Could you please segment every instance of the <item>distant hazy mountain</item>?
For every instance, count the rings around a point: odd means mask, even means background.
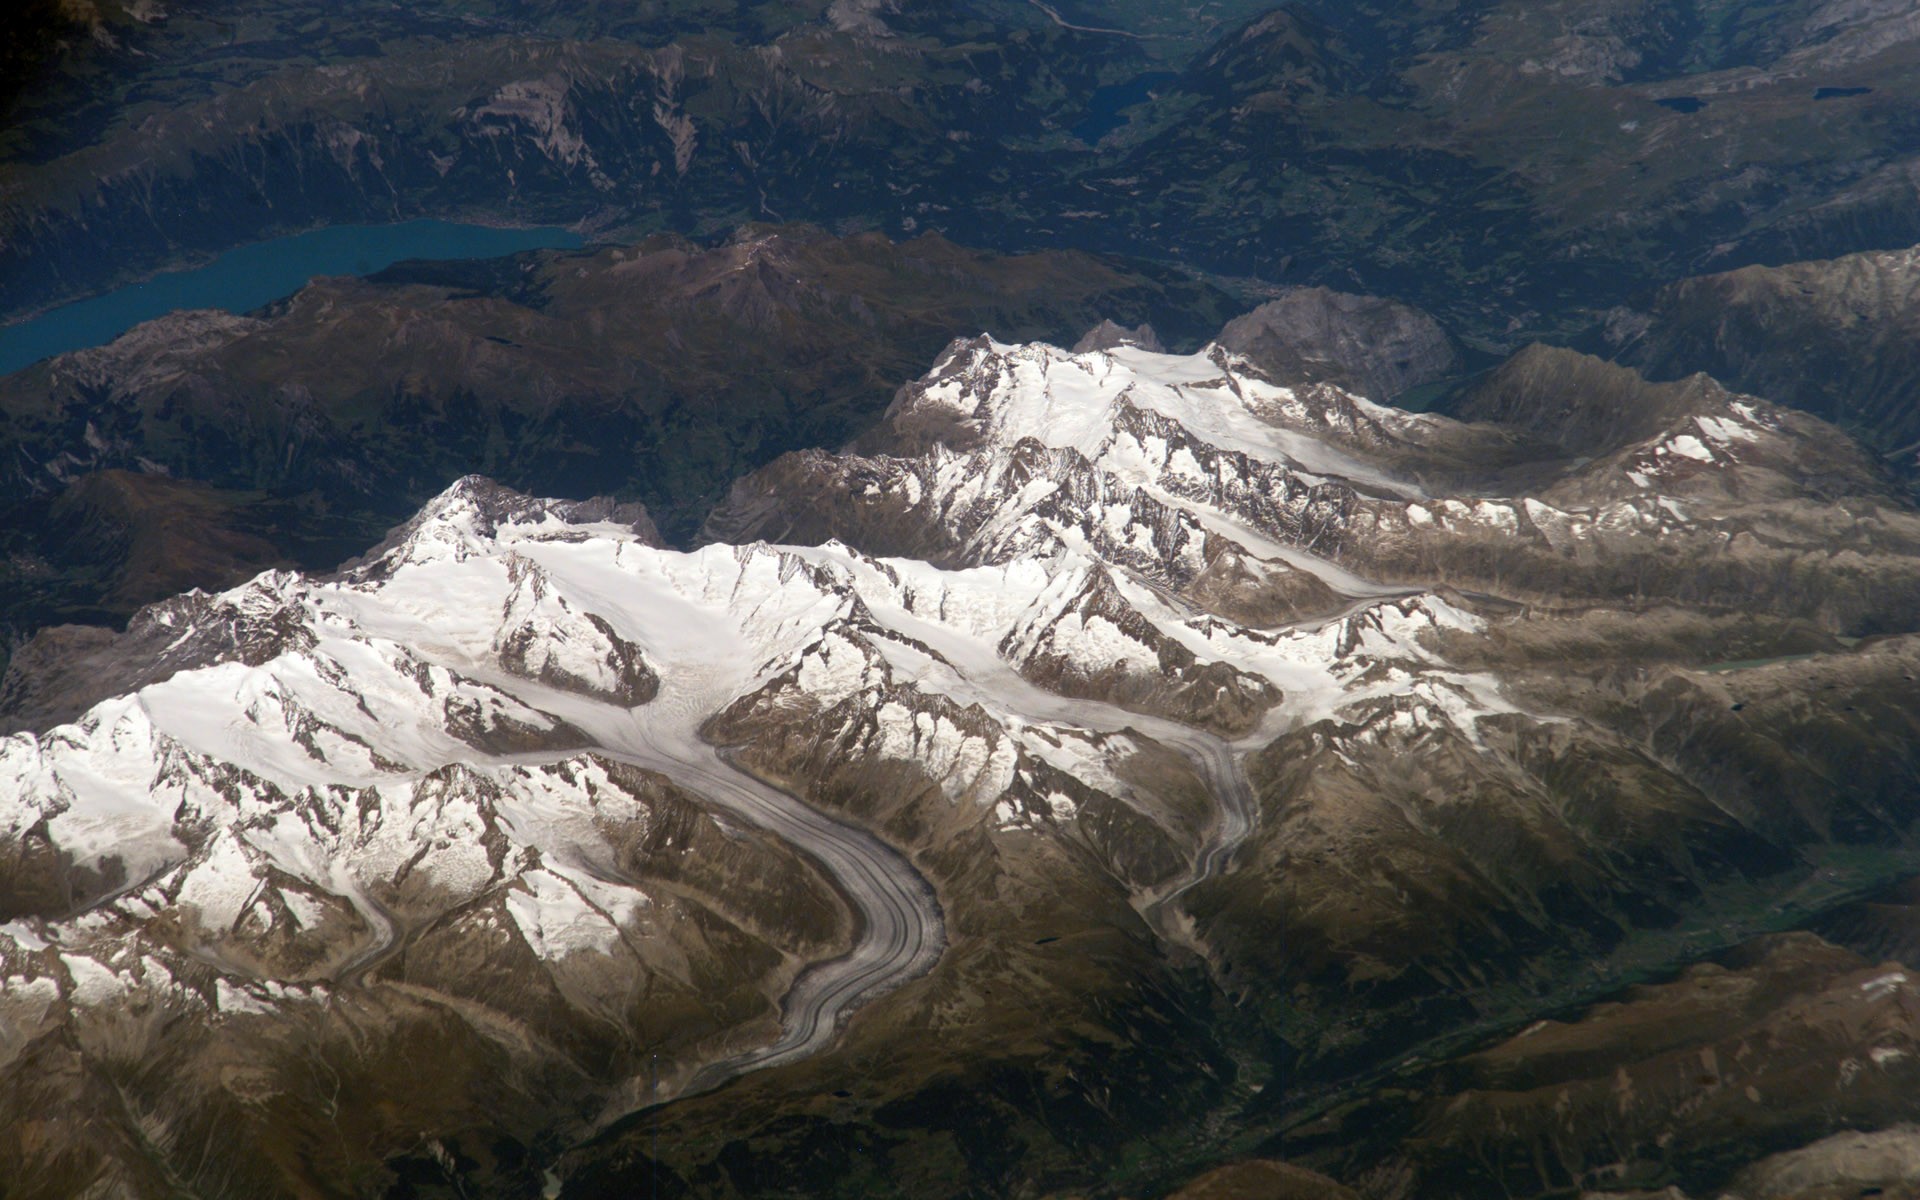
[[[1920,362],[1916,362],[1916,334],[1920,329],[1920,253],[1910,249],[1742,270],[1687,279],[1658,290],[1642,312],[1627,308],[1610,315],[1605,335],[1610,351],[1657,378],[1702,371],[1730,384],[1813,412],[1848,429],[1885,456],[1892,467],[1911,478],[1920,466]]]

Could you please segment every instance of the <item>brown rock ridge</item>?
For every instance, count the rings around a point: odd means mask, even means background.
[[[1226,324],[1217,339],[1222,345],[1245,356],[1277,379],[1290,383],[1330,383],[1383,404],[1412,389],[1458,374],[1464,363],[1450,336],[1428,313],[1388,299],[1336,292],[1326,288],[1295,288]]]
[[[1605,332],[1612,352],[1656,380],[1703,371],[1729,386],[1799,408],[1845,428],[1911,476],[1920,466],[1920,339],[1920,249],[1855,254],[1830,260],[1746,268],[1686,279],[1660,289],[1642,309],[1612,313]]]

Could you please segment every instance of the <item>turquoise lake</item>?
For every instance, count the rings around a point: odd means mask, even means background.
[[[421,219],[394,225],[330,227],[236,248],[202,267],[169,273],[47,311],[23,322],[0,327],[0,374],[11,373],[52,355],[105,344],[139,323],[179,310],[216,308],[241,313],[293,294],[316,276],[366,275],[408,259],[440,260],[490,258],[530,249],[581,247],[583,238],[564,228],[505,228]]]

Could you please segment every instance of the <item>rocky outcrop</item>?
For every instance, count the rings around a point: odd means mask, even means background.
[[[1110,320],[1103,320],[1078,339],[1073,348],[1076,353],[1098,350],[1114,349],[1124,345],[1130,345],[1154,352],[1161,352],[1166,349],[1150,324],[1143,324],[1131,329],[1121,326]]]
[[[1383,403],[1415,388],[1450,377],[1463,369],[1462,357],[1449,335],[1429,314],[1389,299],[1336,292],[1326,288],[1295,288],[1228,323],[1216,338],[1220,344],[1244,357],[1276,380],[1289,384],[1328,383]]]
[[[1191,650],[1162,631],[1127,600],[1105,570],[1095,569],[1082,580],[1068,576],[1001,639],[997,652],[1027,678],[1059,695],[1100,700],[1233,736],[1246,735],[1282,696],[1270,680],[1248,673],[1225,661],[1201,662]]]
[[[512,673],[553,686],[632,707],[654,698],[660,683],[640,647],[620,635],[605,618],[593,612],[576,612],[562,597],[548,597],[544,575],[537,566],[521,560],[510,565],[510,579],[517,570],[520,576],[505,603],[494,646],[503,667]]]

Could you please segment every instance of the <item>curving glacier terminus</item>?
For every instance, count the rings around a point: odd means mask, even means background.
[[[642,1179],[701,1194],[753,1194],[775,1177],[820,1194],[970,1194],[1163,1183],[1317,1120],[1401,1071],[1395,1120],[1304,1144],[1331,1174],[1391,1170],[1409,1195],[1473,1195],[1488,1179],[1446,1158],[1442,1116],[1422,1115],[1416,1063],[1781,922],[1780,898],[1823,871],[1865,886],[1912,870],[1920,518],[1848,439],[1822,423],[1696,379],[1664,386],[1558,351],[1521,355],[1464,403],[1472,422],[1387,410],[1326,384],[1288,386],[1220,347],[1181,357],[1127,346],[1085,352],[961,341],[849,452],[792,454],[738,485],[695,551],[662,548],[642,512],[606,503],[533,500],[469,477],[336,576],[270,573],[223,595],[193,593],[144,611],[112,647],[11,678],[9,703],[36,716],[0,744],[0,1167],[20,1195],[347,1195],[455,1186],[486,1194],[624,1195]]]

